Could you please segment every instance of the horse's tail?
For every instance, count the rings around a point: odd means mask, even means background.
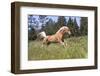
[[[46,34],[45,31],[40,32],[38,35],[37,33],[37,38],[41,40],[44,40],[42,39],[46,38]]]

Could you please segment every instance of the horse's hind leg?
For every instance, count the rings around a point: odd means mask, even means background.
[[[48,46],[50,43],[50,41],[49,43],[47,38],[44,38],[42,44],[42,48],[44,44]]]
[[[43,47],[46,42],[45,37],[42,42],[41,48],[42,47]]]

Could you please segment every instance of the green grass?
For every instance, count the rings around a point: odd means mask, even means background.
[[[65,43],[67,43],[67,46],[65,48],[61,45],[59,44],[55,44],[53,43],[48,46],[44,45],[44,47],[41,47],[42,43],[39,41],[29,41],[28,50],[28,60],[48,60],[53,59],[51,60],[56,59],[76,59],[83,58],[87,58],[88,51],[87,48],[88,47],[87,44],[87,36],[84,36],[80,37],[74,37],[65,39]]]

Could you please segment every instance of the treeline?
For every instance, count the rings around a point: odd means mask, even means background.
[[[68,17],[68,21],[64,16],[59,16],[57,22],[55,22],[52,18],[48,18],[48,16],[40,16],[42,15],[38,16],[38,20],[37,21],[35,17],[28,19],[29,20],[28,24],[29,22],[28,27],[29,27],[28,36],[29,39],[36,39],[36,35],[38,32],[45,31],[47,35],[51,35],[56,33],[60,27],[65,26],[69,27],[71,32],[71,36],[74,37],[72,36],[77,36],[75,37],[80,36],[87,35],[88,33],[88,18],[86,17],[80,17],[80,26],[78,23],[75,16],[73,19],[72,17]],[[41,24],[41,28],[40,25],[39,24]]]

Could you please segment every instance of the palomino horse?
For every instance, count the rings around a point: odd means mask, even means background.
[[[65,47],[66,45],[65,46],[63,37],[65,33],[68,33],[70,35],[71,34],[70,29],[66,26],[62,26],[54,35],[50,35],[46,36],[43,40],[43,44],[45,44],[49,45],[51,43],[59,43]]]

